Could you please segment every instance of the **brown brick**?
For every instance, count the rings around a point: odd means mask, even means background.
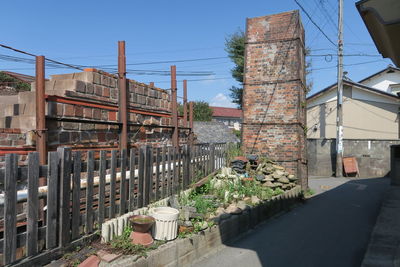
[[[117,119],[117,112],[113,111],[109,111],[108,118],[110,121],[116,121]]]
[[[99,85],[95,85],[95,94],[99,96],[102,96],[103,94],[103,87]]]
[[[74,105],[66,104],[64,106],[64,113],[63,115],[67,117],[73,117],[75,112],[74,107]]]
[[[75,108],[75,116],[78,117],[83,117],[83,108],[84,110],[83,106],[76,105]]]
[[[106,87],[103,89],[103,96],[106,97],[110,97],[110,88]]]
[[[93,109],[91,108],[84,108],[83,112],[84,118],[91,119],[92,119],[93,115]]]
[[[95,119],[100,120],[101,118],[101,110],[97,108],[94,108],[93,111],[93,119]]]

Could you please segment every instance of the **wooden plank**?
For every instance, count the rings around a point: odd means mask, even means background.
[[[141,146],[139,149],[139,153],[138,172],[138,183],[137,200],[138,198],[137,207],[139,208],[143,207],[144,201],[144,185],[145,165],[145,146]]]
[[[209,173],[214,172],[215,170],[215,147],[212,143],[210,146],[209,155]]]
[[[122,150],[121,161],[121,166],[120,173],[121,171],[120,188],[120,205],[119,214],[120,216],[126,213],[126,176],[127,166],[127,150],[125,149]]]
[[[47,216],[46,221],[47,228],[46,229],[46,248],[51,249],[57,245],[57,228],[58,206],[58,161],[59,161],[57,152],[48,152],[48,161],[49,165],[47,177],[47,184],[48,188],[47,197],[47,208],[46,212]]]
[[[155,162],[156,166],[155,185],[155,200],[159,200],[160,196],[159,184],[160,182],[160,149],[158,146],[156,149],[156,158]]]
[[[17,165],[17,154],[7,154],[5,160],[5,165],[4,200],[4,235],[3,260],[4,264],[8,264],[16,260],[16,254],[17,242],[16,235],[17,237],[16,220],[16,214],[17,192],[16,183],[18,166]]]
[[[145,156],[145,164],[144,183],[144,204],[145,206],[149,204],[150,202],[150,196],[152,192],[152,175],[151,164],[152,160],[151,147],[147,145],[147,146],[144,147],[145,151],[144,150]]]
[[[172,194],[176,194],[177,192],[178,187],[177,178],[177,156],[178,148],[174,147],[172,147],[172,164],[173,168],[172,173]]]
[[[115,213],[116,189],[116,179],[117,159],[117,150],[112,150],[111,154],[111,158],[110,183],[110,218],[114,218],[115,217]]]
[[[171,176],[172,178],[171,172],[171,168],[172,152],[172,148],[170,147],[168,147],[167,158],[168,156],[167,162],[168,166],[167,164],[167,196],[171,196],[172,195],[171,182]]]
[[[190,179],[190,162],[191,160],[190,147],[186,145],[185,147],[184,168],[183,175],[184,173],[184,179],[183,177],[184,183],[184,190],[186,190],[191,182]]]
[[[177,178],[176,182],[177,190],[178,194],[183,188],[183,181],[182,168],[183,170],[182,161],[183,159],[182,146],[181,146],[177,148]]]
[[[162,181],[161,186],[161,197],[164,198],[166,197],[166,183],[165,185],[167,175],[166,174],[166,165],[165,167],[166,161],[166,146],[163,146],[162,149],[162,173],[161,177]]]
[[[80,186],[81,176],[81,151],[77,151],[73,153],[73,167],[72,186],[73,184],[72,193],[72,210],[71,231],[71,235],[73,240],[78,238],[80,234],[80,194],[81,190]]]
[[[59,154],[60,164],[60,180],[59,189],[60,205],[59,224],[60,228],[59,235],[59,245],[62,247],[67,246],[71,239],[70,232],[70,204],[71,194],[70,190],[71,182],[71,152],[70,148],[58,148],[57,153]]]
[[[86,211],[85,230],[86,234],[92,233],[93,231],[93,223],[94,225],[93,218],[93,192],[94,170],[94,151],[90,149],[87,153],[87,160],[88,164],[87,171],[87,176],[86,197]]]
[[[38,196],[39,176],[39,152],[33,152],[29,153],[28,160],[28,198],[27,202],[28,206],[27,217],[27,238],[26,240],[27,256],[32,256],[37,254],[38,250],[38,224],[39,200]]]
[[[99,177],[99,197],[98,216],[98,220],[100,226],[104,221],[105,219],[105,192],[106,178],[105,180],[106,172],[106,152],[107,151],[104,150],[100,151],[100,156]]]
[[[193,145],[188,145],[189,155],[188,161],[189,175],[188,173],[189,177],[189,183],[190,185],[193,181],[193,167],[192,163],[194,156],[193,158],[194,154]]]
[[[130,164],[129,168],[130,170],[129,189],[128,193],[129,203],[129,211],[133,211],[135,206],[135,198],[134,194],[135,180],[135,171],[136,167],[135,162],[135,151],[136,150],[132,149],[130,151]]]

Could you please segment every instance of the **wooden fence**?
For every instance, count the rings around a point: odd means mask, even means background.
[[[228,144],[219,144],[200,144],[192,146],[182,146],[177,149],[173,147],[159,147],[143,146],[138,149],[124,150],[120,154],[118,150],[108,151],[72,151],[68,148],[60,148],[55,152],[48,152],[48,164],[40,166],[38,152],[29,153],[28,166],[17,166],[18,156],[14,154],[7,154],[5,168],[0,169],[0,187],[4,188],[3,199],[0,195],[0,206],[3,210],[4,217],[0,221],[0,251],[4,265],[13,264],[22,265],[48,261],[55,257],[67,248],[94,237],[96,232],[104,221],[145,206],[152,202],[169,196],[189,187],[193,183],[225,165]],[[38,180],[44,176],[47,180],[47,186],[39,186]]]

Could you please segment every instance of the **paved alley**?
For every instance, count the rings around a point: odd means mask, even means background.
[[[385,190],[389,188],[389,179],[385,178],[359,179],[333,178],[314,178],[309,181],[310,187],[318,193],[306,203],[279,217],[270,220],[262,224],[235,242],[228,244],[212,255],[207,255],[193,265],[203,267],[244,266],[248,267],[259,266],[308,266],[338,266],[342,267],[351,266],[360,266],[376,219]]]

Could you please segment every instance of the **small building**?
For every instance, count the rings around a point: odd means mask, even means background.
[[[392,66],[388,67],[357,82],[345,78],[343,82],[343,157],[356,157],[361,177],[381,177],[387,175],[390,170],[390,145],[400,144],[400,100],[398,88],[400,83],[400,69]],[[337,84],[334,84],[307,98],[307,136],[308,170],[310,176],[329,176],[334,174],[336,169],[336,142]]]
[[[232,129],[239,130],[241,129],[242,117],[242,110],[240,109],[234,108],[220,107],[210,106],[213,112],[212,119],[214,121],[220,122]]]
[[[358,82],[355,82],[349,79],[344,79],[343,96],[343,124],[344,138],[349,139],[386,139],[391,140],[400,138],[400,134],[399,130],[400,126],[399,118],[400,98],[400,69],[390,66],[385,69],[365,78]],[[336,112],[337,84],[334,84],[307,98],[307,138],[336,138]]]

